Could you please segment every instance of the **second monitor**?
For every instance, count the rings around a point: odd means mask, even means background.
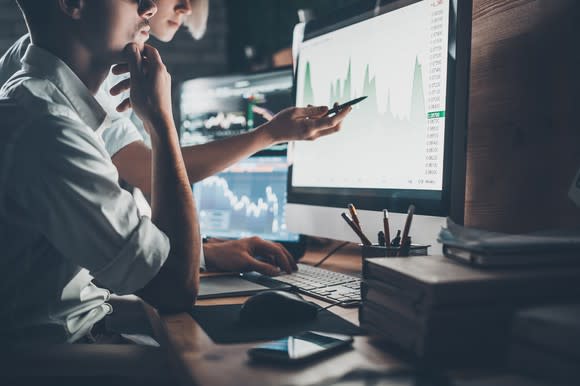
[[[193,185],[194,195],[197,201],[201,231],[204,236],[217,238],[234,239],[253,236],[258,236],[264,239],[283,243],[290,249],[297,252],[301,243],[299,235],[288,231],[286,223],[286,194],[288,166],[286,156],[276,155],[252,157],[239,162],[222,172]]]
[[[180,95],[180,124],[181,144],[184,146],[200,144],[229,137],[251,131],[269,120],[274,115],[283,109],[293,105],[292,95],[293,77],[291,68],[286,68],[262,73],[233,75],[193,79],[182,84]],[[274,150],[285,148],[285,146],[277,146]]]

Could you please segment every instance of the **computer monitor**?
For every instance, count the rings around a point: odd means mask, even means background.
[[[285,155],[267,155],[252,157],[241,161],[218,174],[193,185],[193,191],[198,208],[201,232],[203,236],[216,238],[235,239],[252,236],[258,236],[265,239],[282,243],[291,249],[297,250],[301,243],[300,235],[288,231],[286,223],[286,204],[288,169],[288,163]]]
[[[243,74],[201,78],[184,82],[181,87],[180,94],[180,141],[183,146],[200,144],[225,138],[250,131],[266,122],[277,112],[294,104],[292,94],[293,76],[291,67],[267,72],[255,74]],[[283,151],[284,147],[279,146],[275,148]]]
[[[416,210],[410,235],[414,243],[433,244],[431,251],[437,254],[436,237],[447,215],[462,224],[465,188],[465,158],[471,27],[471,2],[452,0],[401,0],[391,1],[370,13],[342,16],[336,20],[307,23],[304,41],[300,48],[295,84],[296,106],[329,105],[362,96],[369,97],[355,107],[343,124],[340,132],[313,142],[295,142],[289,149],[291,166],[288,196],[288,226],[291,231],[343,240],[361,242],[339,215],[352,202],[359,210],[363,229],[371,240],[376,240],[377,232],[382,229],[382,208],[390,211],[391,234],[402,228],[409,205],[414,203]]]

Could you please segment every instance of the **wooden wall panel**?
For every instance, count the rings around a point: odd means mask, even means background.
[[[465,221],[467,225],[493,230],[512,232],[523,232],[553,227],[580,226],[580,212],[567,197],[567,190],[576,171],[580,166],[580,127],[578,119],[580,112],[580,0],[474,0],[473,32]]]

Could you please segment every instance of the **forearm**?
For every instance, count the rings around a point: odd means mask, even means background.
[[[152,134],[152,163],[151,167],[152,179],[151,189],[152,221],[169,237],[171,245],[170,254],[158,277],[159,281],[154,287],[158,287],[156,295],[149,292],[149,296],[159,296],[153,302],[158,308],[170,310],[177,308],[190,307],[193,303],[199,287],[199,279],[200,249],[201,241],[197,216],[191,188],[187,176],[174,126],[170,119],[161,119],[154,123],[148,129]],[[167,298],[172,298],[169,304]]]
[[[143,141],[136,141],[125,146],[112,156],[112,160],[118,171],[121,178],[132,186],[139,188],[150,202],[152,182],[152,155],[151,150]]]
[[[205,144],[186,147],[182,148],[182,154],[190,184],[198,182],[223,170],[240,160],[245,158],[275,143],[267,131],[267,125],[264,125],[252,132]],[[152,151],[143,142],[137,141],[126,146],[115,154],[112,159],[119,172],[121,178],[133,186],[138,187],[149,198],[151,197],[152,181]]]
[[[182,153],[190,183],[198,182],[223,170],[242,159],[246,158],[253,154],[270,146],[275,142],[268,133],[266,124],[251,132],[221,140],[215,141],[205,144],[186,147],[182,148]]]

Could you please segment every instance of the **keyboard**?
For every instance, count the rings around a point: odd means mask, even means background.
[[[361,301],[361,297],[360,286],[361,280],[356,277],[340,273],[333,272],[325,269],[299,263],[297,272],[290,274],[282,274],[270,279],[290,285],[295,288],[298,292],[332,303],[344,302],[340,306],[349,307],[358,306]]]

